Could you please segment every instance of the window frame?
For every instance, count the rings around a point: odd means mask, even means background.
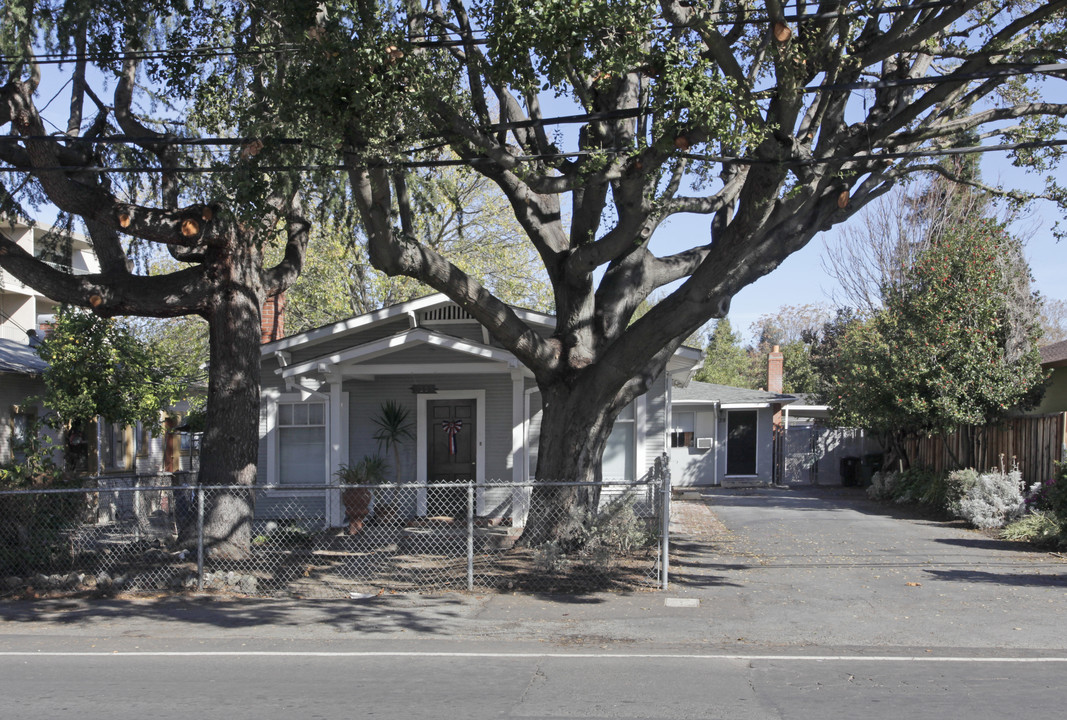
[[[604,471],[604,459],[602,455],[600,462],[600,470],[602,481],[607,482],[623,482],[634,483],[645,477],[649,470],[645,461],[645,437],[648,431],[645,427],[646,405],[646,395],[641,395],[633,400],[628,406],[621,411],[613,426],[611,434],[614,434],[620,425],[628,425],[632,430],[631,434],[632,442],[629,452],[633,477],[625,478],[608,477]]]
[[[686,449],[695,447],[696,435],[697,412],[694,410],[680,410],[672,413],[672,426],[669,441],[669,447],[672,449]],[[691,418],[690,424],[691,430],[683,430],[683,423],[679,421],[682,416],[687,416]],[[687,438],[683,437],[686,435],[690,436]]]
[[[266,413],[265,421],[266,449],[266,477],[268,488],[264,491],[272,496],[285,497],[318,496],[323,490],[305,489],[288,489],[280,482],[281,468],[281,429],[279,408],[283,405],[300,405],[321,404],[323,408],[324,433],[323,452],[325,485],[332,485],[331,468],[331,410],[329,398],[310,398],[302,401],[300,393],[278,393],[264,396]],[[342,401],[342,409],[346,406]]]
[[[10,423],[10,431],[8,443],[8,450],[12,459],[22,461],[26,458],[25,450],[17,448],[20,443],[25,444],[32,430],[37,418],[37,408],[16,405],[11,408]]]
[[[120,423],[109,423],[101,418],[100,423],[100,440],[98,448],[101,472],[110,473],[120,473],[134,470],[128,457],[130,449],[129,444],[131,438],[130,427]]]

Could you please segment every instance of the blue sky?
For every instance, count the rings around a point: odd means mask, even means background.
[[[784,305],[825,304],[832,305],[832,297],[838,284],[821,266],[826,245],[835,243],[842,226],[838,226],[817,236],[804,248],[791,256],[775,270],[738,293],[732,302],[729,317],[733,328],[749,341],[749,326],[762,315],[772,314]],[[1034,279],[1034,288],[1047,298],[1067,301],[1067,247],[1055,240],[1052,230],[1058,210],[1053,203],[1038,200],[1027,215],[1013,226],[1014,232],[1025,239],[1027,255]],[[659,229],[653,244],[657,254],[664,254],[670,249],[677,250],[697,244],[694,240],[708,237],[708,219],[700,217],[674,218]],[[1003,155],[991,154],[983,162],[983,174],[988,178],[1016,176],[1015,186],[1035,188],[1035,179],[1012,168]],[[1067,182],[1067,170],[1061,169],[1058,173],[1061,183]],[[859,214],[851,219],[852,224],[860,219]]]
[[[735,329],[748,339],[750,325],[760,316],[776,312],[782,305],[831,304],[836,282],[821,266],[825,245],[835,241],[840,230],[835,228],[816,237],[805,248],[791,256],[776,270],[738,293],[732,301],[729,317]],[[1016,225],[1016,232],[1027,238],[1027,252],[1037,290],[1047,298],[1067,300],[1067,287],[1062,279],[1067,275],[1067,249],[1056,242],[1051,232],[1058,210],[1052,203],[1040,202],[1035,205],[1030,216]],[[652,250],[661,256],[706,242],[709,218],[702,216],[676,217],[659,228],[652,242]],[[1011,166],[1005,154],[991,152],[982,159],[982,174],[989,183],[1003,180],[1006,184],[1021,188],[1036,189],[1037,178],[1025,175]],[[548,95],[542,98],[547,115],[565,115],[581,111],[565,100]],[[38,99],[52,97],[67,75],[50,66]],[[64,87],[48,109],[42,113],[59,125],[65,126],[66,92]],[[1067,185],[1067,169],[1060,168],[1055,175],[1062,185]],[[575,126],[566,126],[560,129],[565,135],[572,136],[577,132]],[[49,222],[55,217],[43,212],[40,221]]]

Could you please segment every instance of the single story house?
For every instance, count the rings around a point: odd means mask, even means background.
[[[670,468],[673,486],[721,486],[728,487],[769,485],[775,482],[774,430],[776,418],[795,397],[785,394],[693,381],[684,386],[671,388],[672,431],[670,438]]]
[[[488,517],[509,517],[515,526],[525,522],[527,491],[486,487],[491,482],[522,483],[529,481],[535,468],[541,401],[532,375],[513,355],[495,342],[481,325],[443,294],[434,294],[282,339],[268,339],[261,347],[262,378],[261,427],[257,483],[265,488],[257,497],[257,515],[283,517],[297,504],[301,513],[325,518],[333,527],[342,525],[344,511],[338,490],[299,487],[336,484],[339,469],[379,452],[373,420],[388,400],[408,410],[413,438],[401,445],[399,476],[403,482],[475,481],[477,515]],[[685,347],[678,350],[653,388],[624,411],[616,423],[603,460],[603,479],[633,481],[647,476],[667,448],[669,388],[676,380],[684,384],[702,360],[700,351]],[[556,323],[552,315],[515,308],[515,312],[532,327],[550,335]],[[449,508],[435,505],[437,495],[420,491],[411,512],[418,515],[444,514]],[[382,453],[391,466],[392,453]],[[271,307],[270,323],[278,324]]]
[[[1041,361],[1042,367],[1050,376],[1042,401],[1038,406],[1027,414],[1040,415],[1063,412],[1067,411],[1067,340],[1040,347]]]

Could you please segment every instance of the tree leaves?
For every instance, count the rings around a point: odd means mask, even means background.
[[[837,421],[885,432],[937,432],[962,424],[985,425],[1017,408],[1032,407],[1040,398],[1044,380],[1036,341],[1040,336],[1036,298],[1029,292],[1029,274],[1018,243],[995,221],[972,217],[941,233],[904,273],[892,289],[883,293],[885,307],[866,321],[850,321],[838,335],[829,400]]]
[[[162,411],[172,405],[184,388],[180,374],[174,371],[168,358],[160,351],[139,341],[124,327],[114,320],[102,318],[63,306],[57,315],[51,333],[39,348],[39,355],[50,364],[43,377],[46,387],[44,404],[57,415],[60,424],[72,421],[90,421],[99,415],[108,423],[132,424],[139,421],[146,427],[159,431]]]

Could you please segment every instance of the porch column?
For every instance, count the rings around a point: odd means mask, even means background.
[[[512,470],[511,483],[520,484],[525,482],[526,466],[525,429],[525,387],[523,370],[514,366],[510,372],[512,384]],[[512,491],[512,525],[517,526],[524,526],[529,507],[529,489],[524,487],[514,487]]]
[[[340,374],[335,372],[328,376],[330,397],[329,408],[330,415],[329,422],[329,472],[327,480],[328,485],[337,483],[336,473],[346,461],[347,448],[345,428],[343,424],[345,416],[342,398],[342,386]],[[326,491],[326,519],[332,528],[342,525],[343,515],[338,491]]]

